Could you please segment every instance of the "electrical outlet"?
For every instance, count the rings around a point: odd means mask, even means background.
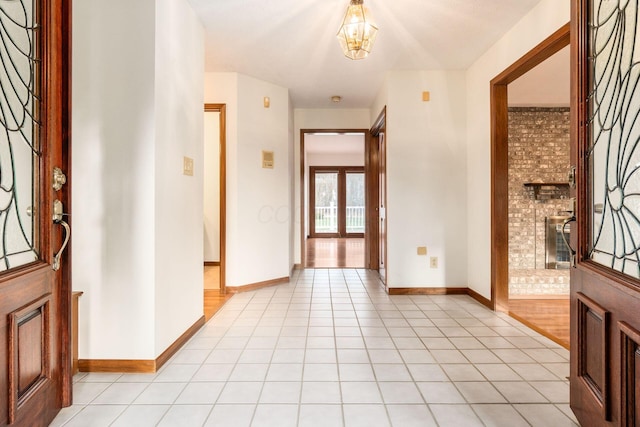
[[[422,256],[427,255],[427,247],[425,246],[420,246],[418,247],[417,248],[417,255]]]
[[[438,267],[438,258],[436,257],[430,257],[430,268],[437,269]]]

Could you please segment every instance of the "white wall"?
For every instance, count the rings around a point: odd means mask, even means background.
[[[364,153],[344,153],[340,154],[330,153],[307,153],[307,166],[364,166]],[[363,147],[364,145],[364,138],[363,140]]]
[[[388,100],[388,84],[387,79],[385,79],[375,98],[373,103],[370,109],[370,126],[373,126],[383,110],[387,106]]]
[[[489,82],[500,73],[570,20],[570,0],[542,0],[535,8],[520,21],[466,71],[467,101],[467,201],[468,215],[467,219],[468,239],[467,254],[469,277],[469,287],[489,299],[491,295],[490,270],[491,265],[490,174],[491,163],[490,150],[490,99]]]
[[[302,220],[300,178],[300,130],[305,129],[312,129],[316,130],[329,129],[369,129],[371,125],[370,120],[370,111],[367,109],[296,109],[294,112],[295,139],[294,146],[295,151],[294,156],[294,163],[295,173],[293,183],[295,187],[295,204],[294,208],[295,212],[294,237],[294,260],[295,264],[301,264],[301,230],[300,225]],[[303,185],[308,188],[307,174]]]
[[[201,27],[193,17],[186,0],[142,0],[132,3],[127,1],[79,0],[73,3],[73,145],[72,149],[73,197],[72,216],[73,288],[85,292],[80,301],[80,359],[154,359],[202,314],[202,220],[194,221],[189,205],[201,216],[201,185],[180,176],[183,155],[198,156],[201,151],[201,114],[192,115],[196,98],[201,109],[202,52],[195,56],[203,44]],[[160,27],[156,36],[156,19],[167,27]],[[181,50],[187,41],[194,47]],[[168,51],[156,57],[156,51],[164,49]],[[157,70],[158,65],[169,68],[165,71]]]
[[[242,286],[290,276],[290,238],[289,233],[291,217],[290,194],[290,110],[288,90],[284,88],[237,73],[206,73],[205,94],[206,102],[227,104],[228,111],[227,122],[227,243],[226,252],[227,286]],[[263,150],[274,152],[275,164],[274,169],[262,169],[261,164],[261,154]],[[266,96],[270,98],[270,108],[264,108],[262,99]]]
[[[388,96],[386,129],[387,159],[387,286],[392,287],[465,287],[467,282],[466,265],[466,248],[465,127],[465,107],[464,72],[452,70],[432,71],[401,71],[389,73],[386,87]],[[417,246],[427,246],[427,257],[417,255]],[[431,92],[431,102],[423,102],[421,93],[426,90]],[[438,257],[438,269],[430,268],[430,257]]]
[[[93,359],[150,359],[154,357],[154,248],[155,112],[154,95],[155,39],[155,0],[128,1],[78,0],[73,3],[73,94],[72,163],[73,187],[72,223],[73,266],[72,277],[74,290],[85,291],[80,303],[79,357]]]
[[[204,152],[203,156],[204,190],[204,262],[220,262],[220,162],[220,127],[219,123],[220,117],[220,113],[214,111],[204,112]]]
[[[155,205],[155,280],[156,292],[155,303],[156,357],[166,349],[202,316],[203,312],[203,155],[203,130],[204,30],[187,0],[156,0],[156,46],[155,91],[156,96]],[[194,158],[194,176],[183,175],[183,156]]]

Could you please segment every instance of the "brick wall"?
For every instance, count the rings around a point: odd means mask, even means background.
[[[531,188],[526,188],[523,184],[527,182],[567,182],[569,163],[569,136],[570,120],[568,108],[509,108],[509,145],[508,150],[509,164],[509,270],[545,269],[545,217],[567,209],[568,188],[543,187],[536,200]],[[554,293],[548,290],[542,293]],[[564,276],[564,271],[558,274]],[[515,284],[511,281],[512,289]]]

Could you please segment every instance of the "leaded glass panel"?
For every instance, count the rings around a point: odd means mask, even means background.
[[[38,174],[40,153],[39,80],[38,40],[39,32],[36,20],[38,15],[34,2],[27,0],[0,0],[0,231],[2,238],[0,249],[0,271],[24,265],[37,260],[39,251],[38,220]]]

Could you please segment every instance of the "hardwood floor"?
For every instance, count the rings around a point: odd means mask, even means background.
[[[213,316],[225,303],[233,294],[228,294],[222,295],[218,289],[204,289],[204,309],[205,321],[210,320]]]
[[[232,295],[230,294],[221,294],[219,287],[220,287],[219,272],[221,267],[215,266],[204,266],[204,309],[205,321],[209,321],[213,316],[224,304]]]
[[[306,244],[306,268],[364,268],[364,238],[308,238]]]
[[[561,299],[509,299],[509,314],[516,319],[568,349],[570,344],[570,334],[569,330],[570,318],[570,301],[568,297]]]
[[[204,289],[220,289],[220,282],[219,278],[220,272],[220,266],[204,266]]]

